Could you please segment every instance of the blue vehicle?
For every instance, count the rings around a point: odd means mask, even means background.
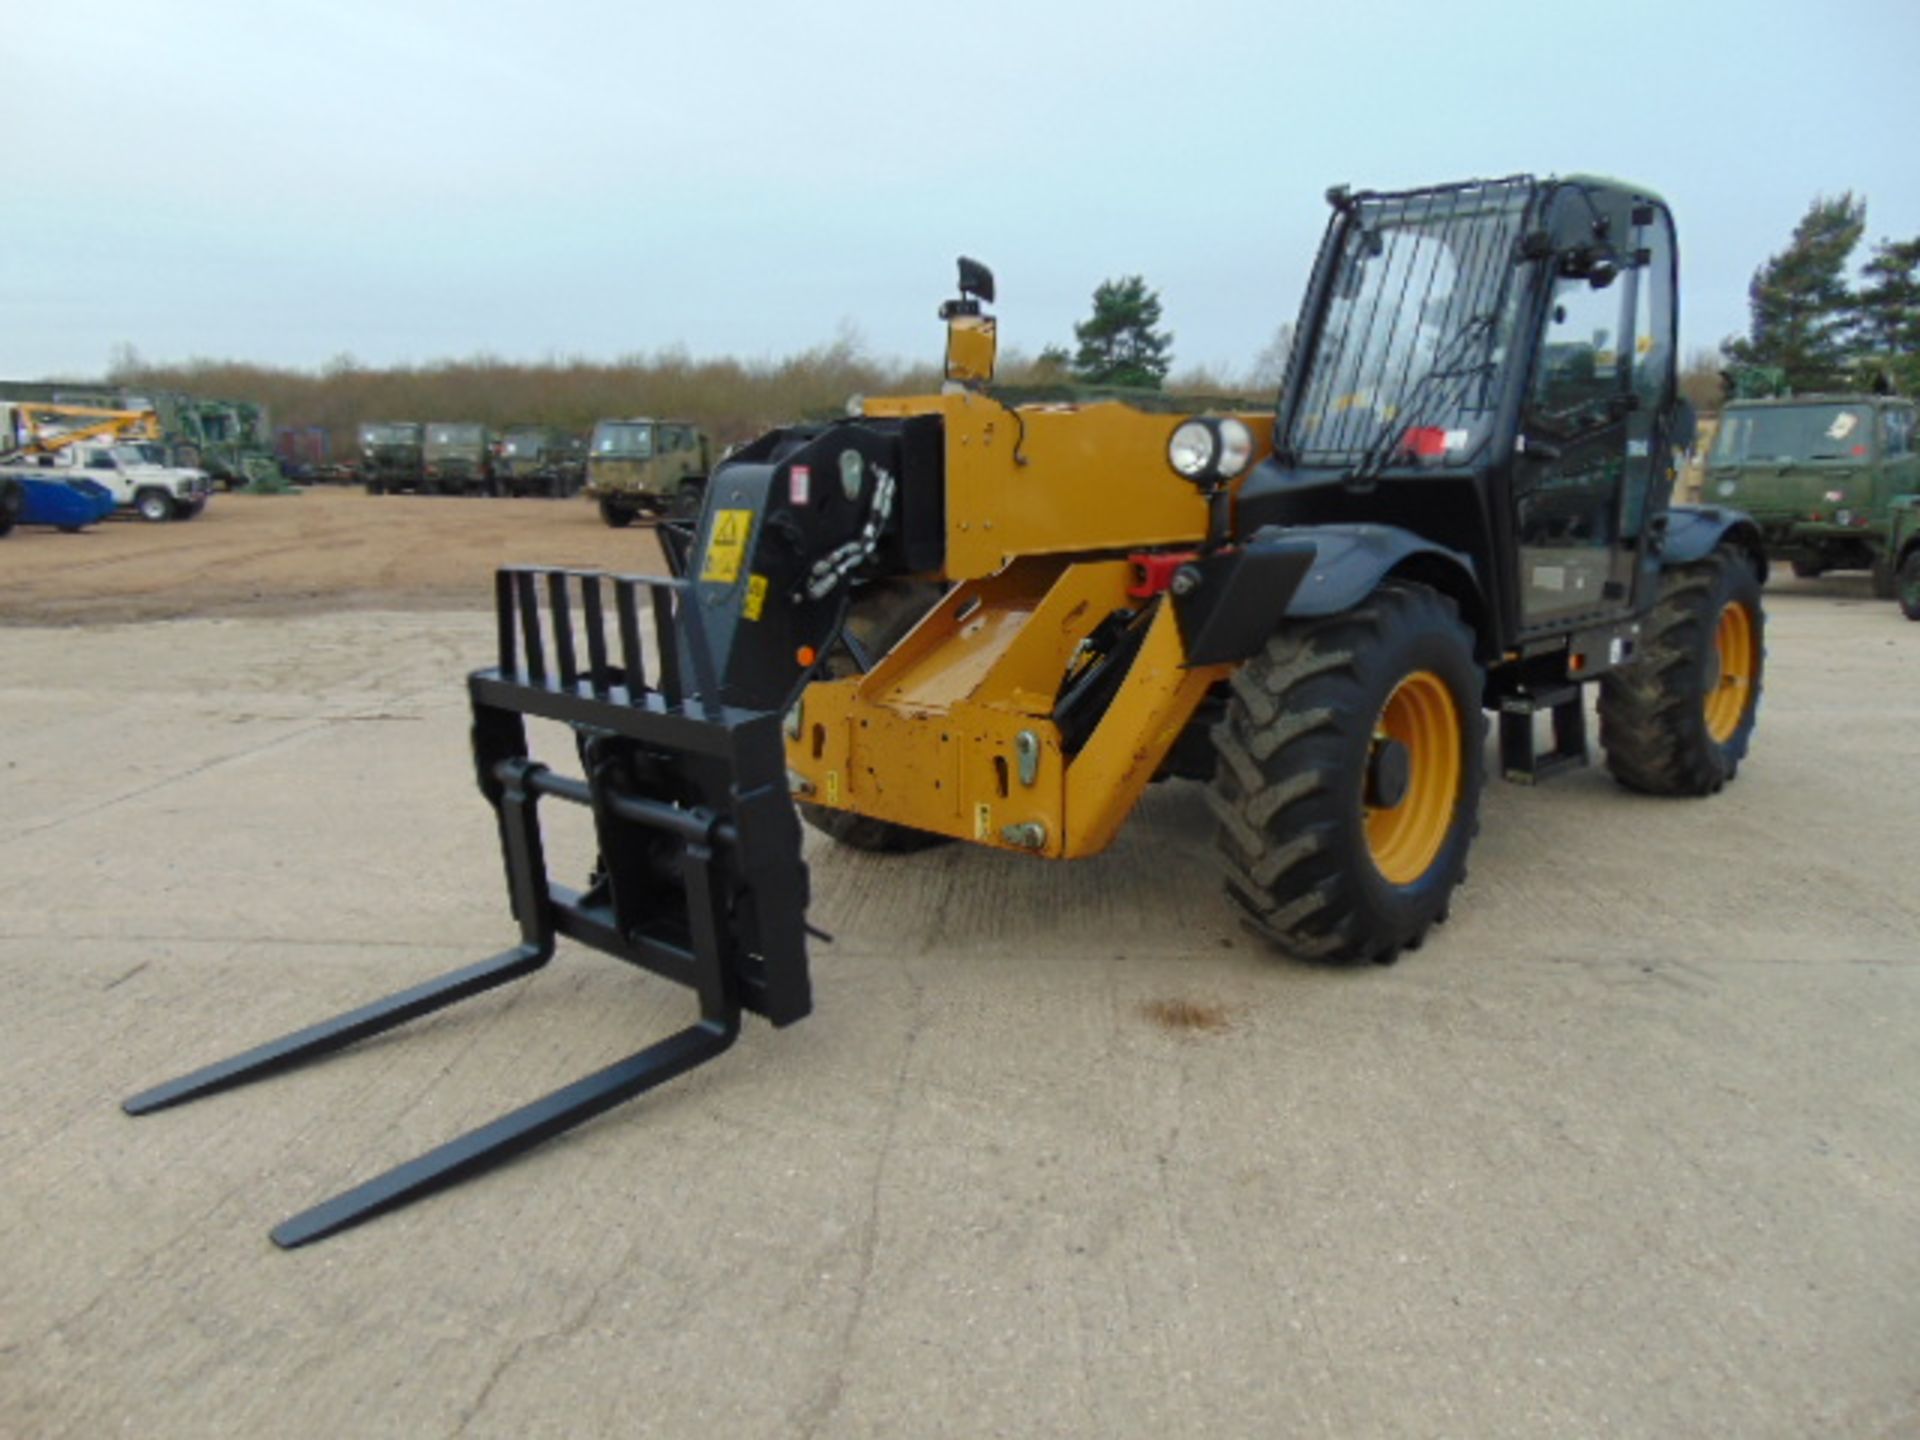
[[[112,493],[103,485],[88,479],[65,481],[19,477],[18,482],[23,492],[23,501],[17,517],[19,523],[52,526],[68,532],[75,532],[97,523],[113,512],[117,503]]]

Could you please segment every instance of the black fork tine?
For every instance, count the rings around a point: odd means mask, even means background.
[[[594,572],[582,572],[580,578],[583,623],[587,643],[590,680],[596,695],[604,697],[607,692],[607,654],[600,575]]]
[[[498,667],[501,675],[510,677],[516,673],[518,664],[515,630],[513,571],[502,569],[496,573],[496,611],[498,627]]]
[[[571,690],[577,686],[578,671],[566,572],[555,570],[547,573],[550,622],[553,634],[560,684]]]
[[[674,607],[674,588],[668,585],[649,584],[649,604],[653,614],[655,633],[658,647],[659,691],[670,704],[678,704],[683,692],[681,680]]]
[[[515,573],[515,578],[520,615],[520,628],[526,654],[527,676],[531,683],[544,685],[547,679],[544,646],[540,632],[538,591],[534,571],[523,570]]]
[[[615,594],[629,702],[638,703],[646,687],[646,673],[640,635],[635,581],[628,577],[615,577]]]

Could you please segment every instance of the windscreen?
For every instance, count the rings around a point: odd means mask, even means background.
[[[1872,445],[1871,408],[1864,406],[1833,404],[1810,404],[1749,409],[1729,408],[1722,417],[1711,454],[1711,464],[1766,463],[1861,459],[1870,455]]]
[[[1300,368],[1301,384],[1286,447],[1299,464],[1368,467],[1391,460],[1409,430],[1419,428],[1446,435],[1449,458],[1466,459],[1486,437],[1517,309],[1515,246],[1533,184],[1520,180],[1479,183],[1415,193],[1357,197],[1332,254],[1322,253],[1321,266],[1333,265],[1325,317]]]
[[[517,432],[506,435],[502,445],[502,453],[509,457],[520,458],[536,458],[541,454],[544,447],[544,437],[536,432]]]
[[[477,446],[483,441],[483,427],[477,424],[447,424],[430,426],[428,431],[427,444],[437,446]]]
[[[618,458],[649,458],[653,452],[653,426],[647,423],[619,422],[602,422],[594,429],[591,451],[595,457]]]
[[[361,441],[365,446],[418,444],[419,440],[419,427],[412,424],[392,423],[363,425],[360,431]]]

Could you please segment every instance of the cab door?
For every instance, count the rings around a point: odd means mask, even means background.
[[[1513,473],[1522,630],[1552,630],[1609,618],[1632,606],[1636,582],[1652,553],[1646,542],[1647,517],[1664,513],[1671,475],[1661,431],[1672,404],[1674,326],[1672,236],[1664,209],[1638,204],[1614,245],[1588,264],[1557,267],[1522,409],[1520,446]]]

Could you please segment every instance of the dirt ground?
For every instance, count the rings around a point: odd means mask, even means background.
[[[291,615],[313,610],[455,608],[487,603],[489,578],[498,565],[538,563],[657,573],[663,565],[651,533],[640,527],[609,529],[590,500],[489,500],[412,496],[370,497],[357,487],[314,487],[294,496],[215,495],[201,517],[156,525],[121,516],[80,534],[25,528],[0,544],[0,622],[47,624],[118,622],[237,615]]]
[[[640,534],[604,530],[586,505],[319,496],[227,499],[191,524],[0,540],[0,986],[0,1436],[838,1436],[1908,1436],[1920,1432],[1920,916],[1910,777],[1920,773],[1920,631],[1851,576],[1771,585],[1768,687],[1754,752],[1734,785],[1708,802],[1633,798],[1596,767],[1536,789],[1495,784],[1452,921],[1396,967],[1338,972],[1282,960],[1238,931],[1208,859],[1209,813],[1194,786],[1157,787],[1107,855],[1062,865],[958,846],[908,858],[851,854],[811,837],[816,1014],[783,1032],[753,1022],[729,1055],[497,1171],[314,1247],[283,1254],[265,1236],[278,1219],[657,1039],[692,1016],[687,992],[571,946],[530,979],[278,1079],[135,1121],[117,1101],[174,1073],[498,950],[512,939],[493,820],[472,782],[462,677],[489,654],[488,570],[505,558],[645,568]],[[590,837],[555,820],[555,870],[583,871]]]

